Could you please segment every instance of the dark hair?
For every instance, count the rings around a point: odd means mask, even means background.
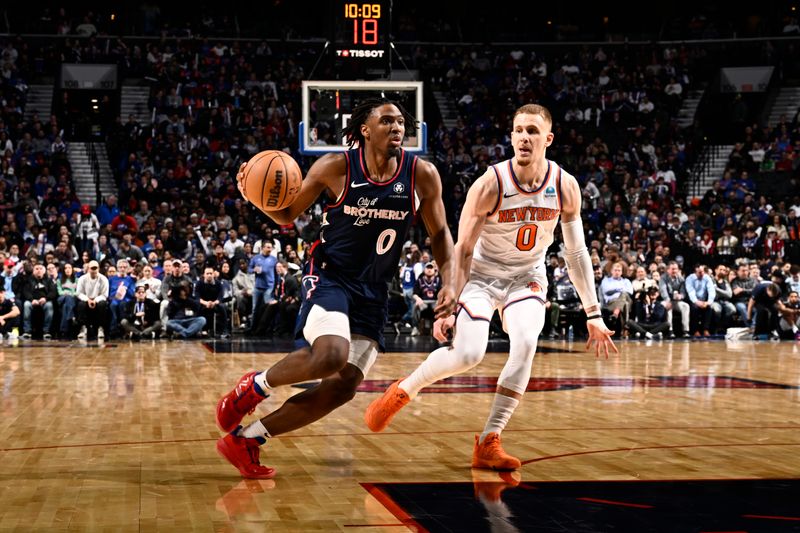
[[[374,109],[383,105],[390,104],[396,106],[400,111],[403,117],[405,124],[405,136],[409,136],[409,132],[416,132],[417,128],[417,120],[398,102],[383,98],[368,98],[358,104],[352,111],[350,121],[341,131],[350,149],[357,143],[363,147],[365,140],[361,132],[361,127],[367,120]]]

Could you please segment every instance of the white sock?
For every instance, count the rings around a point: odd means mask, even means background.
[[[424,362],[419,366],[405,379],[400,383],[399,387],[408,394],[411,399],[414,399],[421,389],[437,381],[452,376],[455,372],[453,366],[453,354],[451,349],[447,347],[442,347],[432,352]]]
[[[264,439],[271,438],[271,436],[261,421],[262,420],[258,420],[248,425],[239,431],[239,436],[247,438],[253,438]]]
[[[490,414],[484,429],[480,437],[481,444],[489,433],[501,433],[507,424],[519,403],[519,400],[502,394],[496,393]]]
[[[261,389],[264,395],[268,395],[272,387],[268,384],[266,376],[268,371],[264,371],[259,373],[254,377],[254,381]]]

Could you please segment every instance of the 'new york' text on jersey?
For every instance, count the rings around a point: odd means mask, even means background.
[[[562,169],[555,163],[548,160],[546,176],[540,186],[532,191],[523,190],[515,176],[511,159],[492,166],[498,182],[499,193],[496,206],[488,215],[473,254],[472,269],[483,274],[511,276],[525,272],[544,264],[545,255],[554,238],[554,232],[561,210],[561,189]]]

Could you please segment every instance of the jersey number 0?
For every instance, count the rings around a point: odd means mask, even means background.
[[[378,237],[376,243],[376,251],[378,255],[382,255],[391,249],[395,241],[397,234],[395,229],[390,228],[383,231]]]
[[[515,245],[521,251],[529,251],[534,248],[538,226],[534,224],[527,224],[519,228]]]

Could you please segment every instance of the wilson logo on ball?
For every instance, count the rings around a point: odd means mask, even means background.
[[[267,207],[274,207],[279,205],[283,184],[284,177],[282,170],[276,170],[273,175],[272,183],[268,191],[268,195],[266,203]]]

